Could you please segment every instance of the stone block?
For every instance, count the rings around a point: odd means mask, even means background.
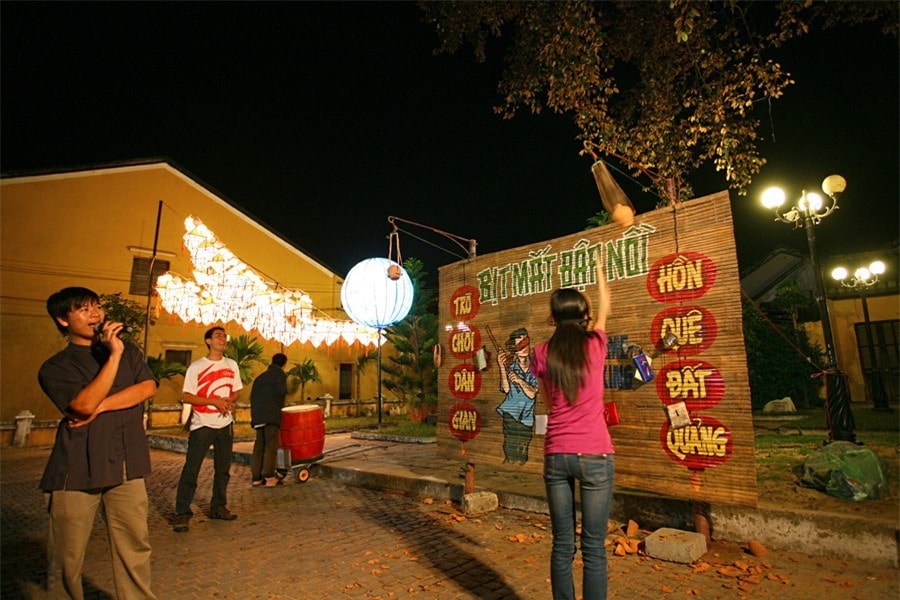
[[[660,528],[655,531],[644,540],[645,550],[649,556],[661,560],[682,563],[692,563],[704,555],[707,551],[707,541],[703,534],[668,528]]]
[[[771,401],[765,404],[763,408],[763,413],[796,413],[796,408],[790,396],[780,399]]]
[[[499,507],[499,503],[497,495],[492,492],[483,491],[481,492],[475,492],[463,495],[462,502],[462,511],[466,516],[481,514],[494,511]]]

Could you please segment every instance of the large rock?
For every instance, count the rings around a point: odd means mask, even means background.
[[[764,407],[762,413],[796,413],[796,408],[790,396],[781,399],[768,402]]]

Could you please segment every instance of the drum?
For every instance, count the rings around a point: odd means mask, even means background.
[[[320,458],[323,454],[325,435],[324,415],[321,407],[314,405],[299,405],[282,408],[282,423],[280,432],[281,440],[281,447],[290,451],[291,463],[297,463],[307,462]]]

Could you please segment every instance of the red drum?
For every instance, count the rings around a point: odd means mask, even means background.
[[[325,437],[325,428],[323,412],[322,408],[316,405],[299,405],[282,408],[282,423],[280,432],[282,448],[290,450],[291,463],[306,462],[320,458],[323,453]]]

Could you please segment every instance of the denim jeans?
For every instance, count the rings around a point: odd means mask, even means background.
[[[551,557],[551,586],[554,600],[574,600],[575,596],[572,565],[576,552],[576,526],[575,481],[580,482],[580,495],[582,518],[581,549],[584,566],[582,591],[584,600],[604,600],[607,596],[607,554],[605,543],[614,482],[614,455],[551,454],[544,458],[544,477],[551,519],[553,538]]]
[[[227,488],[230,478],[230,468],[232,460],[233,440],[233,425],[217,429],[206,427],[201,427],[190,432],[185,462],[178,485],[176,496],[176,516],[192,515],[191,505],[196,491],[198,474],[211,444],[213,447],[214,473],[212,494],[210,505],[211,513],[215,514],[222,508],[226,508],[227,498]]]

